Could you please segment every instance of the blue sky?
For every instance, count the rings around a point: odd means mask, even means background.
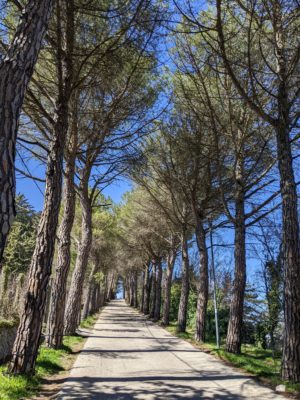
[[[37,211],[41,211],[43,207],[43,202],[44,184],[40,182],[34,181],[29,178],[21,176],[21,174],[17,173],[16,178],[16,187],[17,193],[21,193],[25,195],[29,202],[34,208]],[[115,203],[120,203],[123,194],[131,189],[130,182],[124,179],[118,179],[109,186],[103,190],[104,195],[112,198]],[[44,178],[45,175],[44,170],[38,163],[33,160],[27,163],[27,167],[33,177],[34,176]],[[16,164],[19,169],[24,170],[24,166],[17,157]]]
[[[23,193],[36,211],[41,211],[43,206],[43,200],[44,184],[39,182],[35,182],[28,178],[21,177],[17,173],[17,192]],[[121,200],[123,195],[126,191],[130,190],[131,186],[129,182],[123,179],[118,180],[102,191],[107,196],[111,197],[115,203],[119,203]],[[160,63],[159,62],[162,74],[165,66],[172,67],[172,61],[167,53],[170,44],[167,40],[159,44],[158,55]],[[217,261],[221,266],[229,264],[233,267],[232,246],[226,250],[219,247],[217,250]],[[221,229],[215,237],[215,242],[222,243],[233,244],[234,238],[233,229]],[[247,245],[247,257],[248,271],[250,276],[255,274],[261,262],[253,256],[253,253]],[[26,164],[32,175],[44,178],[45,175],[44,170],[36,161],[31,161]],[[160,98],[160,107],[166,104],[166,98],[162,95]],[[20,169],[24,169],[24,167],[17,156],[17,165]],[[252,236],[248,235],[247,240],[248,244],[254,241]],[[200,2],[201,7],[205,7],[207,2]],[[196,2],[197,6],[198,8],[200,4]]]

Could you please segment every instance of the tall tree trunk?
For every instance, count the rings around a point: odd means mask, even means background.
[[[96,306],[95,305],[96,301],[95,300],[97,283],[95,281],[95,275],[100,269],[100,265],[99,263],[95,263],[92,269],[90,274],[86,291],[86,296],[84,306],[83,308],[82,319],[86,318],[94,312]]]
[[[206,320],[208,297],[208,287],[209,283],[208,274],[208,255],[206,243],[206,235],[203,223],[200,219],[197,221],[196,236],[197,244],[199,252],[200,260],[200,272],[199,281],[197,302],[196,321],[196,325],[195,340],[201,342],[205,342],[205,336]]]
[[[128,304],[130,304],[130,291],[129,280],[127,276],[124,280],[125,296],[125,302]]]
[[[130,294],[129,287],[128,278],[127,276],[124,280],[125,297],[125,301],[128,305],[130,302]]]
[[[282,200],[283,252],[284,284],[284,321],[283,352],[282,361],[281,376],[284,381],[300,382],[300,280],[300,255],[299,232],[299,224],[297,202],[297,193],[292,163],[292,157],[289,137],[284,124],[279,124],[277,131],[278,158],[280,177],[280,184]]]
[[[69,103],[72,87],[72,56],[74,37],[74,13],[73,1],[66,1],[64,4],[66,8],[67,17],[66,36],[65,34],[66,43],[62,44],[61,11],[59,1],[57,5],[57,72],[59,79],[58,89],[59,93],[56,109],[56,116],[50,149],[47,161],[46,184],[43,211],[41,217],[37,234],[36,243],[30,266],[28,287],[23,311],[13,349],[13,357],[9,367],[10,373],[33,373],[39,345],[45,306],[48,282],[50,277],[55,245],[55,240],[61,199],[62,185],[63,159],[65,143],[68,130],[68,123]],[[63,52],[62,47],[68,49]]]
[[[44,206],[40,221],[36,242],[35,250],[32,258],[29,275],[29,282],[25,302],[24,311],[21,318],[13,350],[13,358],[10,365],[10,373],[33,373],[38,350],[46,299],[47,289],[50,276],[55,244],[56,230],[58,220],[61,192],[63,152],[64,144],[63,135],[59,134],[52,146],[48,159],[48,163]]]
[[[101,295],[100,288],[100,283],[93,280],[93,282],[91,292],[92,293],[91,298],[91,302],[90,306],[89,315],[93,314],[99,311],[101,305],[101,301],[100,299]]]
[[[297,192],[293,166],[293,160],[291,148],[290,131],[292,119],[290,99],[294,96],[290,89],[294,86],[290,84],[291,71],[289,67],[291,65],[286,56],[291,52],[287,49],[288,43],[285,36],[285,23],[284,18],[285,12],[283,3],[276,1],[270,9],[273,32],[274,47],[276,79],[274,81],[277,85],[277,119],[273,113],[268,115],[268,109],[263,110],[260,104],[255,103],[252,96],[248,96],[234,72],[226,53],[222,19],[222,0],[217,0],[217,27],[221,51],[225,66],[229,73],[238,91],[255,113],[272,125],[276,133],[278,166],[280,177],[280,187],[282,202],[282,220],[284,267],[284,315],[285,321],[284,328],[281,376],[283,381],[300,382],[300,292],[300,250],[299,227],[299,218],[297,204]]]
[[[98,311],[97,306],[97,302],[98,290],[97,290],[100,285],[94,280],[93,281],[90,290],[90,296],[89,294],[90,299],[89,306],[87,310],[87,315],[91,315],[97,312]]]
[[[89,283],[87,288],[86,289],[84,304],[81,317],[81,320],[85,320],[90,314],[89,313],[91,308],[92,294],[92,285],[93,284]]]
[[[145,271],[142,271],[141,278],[141,294],[140,307],[139,307],[141,312],[143,312],[144,303],[145,293],[145,283],[144,285],[145,279]]]
[[[45,305],[44,309],[43,324],[47,324],[47,320],[49,315],[50,299],[52,283],[52,278],[50,277],[47,290]]]
[[[0,213],[0,261],[1,261],[6,243],[7,236],[12,224],[15,214],[15,172],[14,168],[16,140],[19,118],[24,99],[25,93],[33,72],[52,10],[54,0],[29,0],[24,10],[12,42],[0,64],[0,173],[1,212]]]
[[[147,315],[149,314],[150,306],[151,285],[150,268],[150,263],[147,263],[145,270],[145,278],[144,283],[145,291],[143,307],[143,312],[146,316]]]
[[[98,312],[103,305],[102,300],[102,295],[101,284],[98,283],[96,286],[95,293],[95,307],[94,312]]]
[[[171,249],[169,253],[168,252],[167,263],[167,267],[165,279],[165,284],[164,299],[163,310],[162,323],[164,326],[168,326],[169,324],[170,307],[171,299],[171,290],[173,273],[176,256],[176,249]]]
[[[114,294],[115,280],[115,274],[112,272],[113,273],[109,274],[107,282],[106,300],[108,301],[114,299],[115,293]]]
[[[244,198],[244,193],[241,189],[236,199],[235,233],[235,238],[234,242],[235,248],[234,254],[235,260],[235,271],[232,295],[230,310],[228,330],[227,329],[226,350],[229,352],[237,354],[241,352],[242,336],[242,328],[243,320],[244,302],[246,279],[246,259],[245,238],[246,234],[245,223]]]
[[[138,304],[138,284],[137,279],[138,281],[138,275],[136,271],[133,274],[133,307],[136,308],[137,308]]]
[[[156,280],[156,291],[155,302],[154,317],[154,321],[158,321],[160,319],[161,309],[161,301],[162,281],[162,268],[161,259],[158,259],[156,262],[157,267]]]
[[[103,289],[102,292],[102,296],[101,296],[103,300],[102,301],[103,306],[105,304],[106,304],[107,299],[106,297],[108,282],[108,278],[107,274],[105,274],[104,281]]]
[[[157,265],[155,260],[153,261],[152,262],[152,278],[151,299],[151,303],[150,318],[154,318],[155,313],[155,309],[157,290],[156,288],[157,284]]]
[[[103,283],[103,282],[97,286],[97,310],[104,306],[105,302],[105,289]]]
[[[75,155],[71,155],[73,156],[67,160],[65,175],[64,200],[64,208],[63,217],[60,226],[58,236],[58,252],[56,269],[54,279],[53,277],[50,304],[50,309],[48,321],[46,342],[49,347],[58,348],[62,346],[64,327],[65,306],[67,291],[67,280],[70,267],[71,257],[71,233],[75,215],[75,210],[76,196],[74,184],[75,164]]]
[[[138,274],[136,270],[134,273],[134,307],[137,308],[138,306]]]
[[[131,271],[130,276],[130,306],[133,307],[134,305],[134,275]]]
[[[78,252],[70,286],[65,314],[65,323],[64,330],[65,334],[71,335],[75,334],[78,326],[78,321],[81,311],[81,306],[83,287],[85,275],[87,268],[92,239],[92,209],[88,191],[88,179],[85,177],[82,184],[79,197],[82,210],[81,240],[78,248]]]
[[[184,227],[182,234],[181,242],[182,254],[182,282],[180,299],[179,306],[178,314],[177,329],[178,332],[185,332],[186,329],[187,313],[188,300],[190,287],[189,278],[189,265],[188,246],[186,234],[186,230]]]
[[[288,90],[290,90],[287,83],[289,72],[287,69],[287,62],[286,58],[287,54],[286,48],[287,42],[284,36],[283,7],[280,2],[276,2],[273,8],[274,18],[274,36],[276,44],[276,53],[278,78],[278,119],[275,127],[277,143],[277,151],[278,165],[280,177],[280,186],[282,201],[283,254],[284,261],[283,263],[284,273],[284,318],[285,322],[284,326],[283,347],[281,374],[282,379],[294,382],[300,382],[300,271],[300,248],[299,223],[297,191],[293,167],[293,161],[289,131],[291,122],[289,114],[290,110]]]

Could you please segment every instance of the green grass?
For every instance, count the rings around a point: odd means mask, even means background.
[[[39,376],[31,377],[31,378],[24,376],[12,376],[12,377],[5,375],[6,367],[1,365],[0,370],[0,400],[18,400],[22,398],[31,396],[37,391],[39,384]]]
[[[0,400],[18,400],[32,396],[33,394],[37,392],[42,378],[51,375],[59,373],[61,371],[65,370],[64,365],[64,358],[72,353],[76,346],[83,342],[83,338],[78,336],[74,337],[70,336],[71,337],[65,337],[63,348],[58,350],[50,349],[43,346],[41,347],[39,355],[37,359],[36,368],[36,373],[33,377],[21,376],[11,376],[6,374],[7,366],[4,365],[0,367]]]
[[[280,370],[280,362],[281,362],[279,353],[274,359],[272,356],[272,352],[269,350],[265,350],[249,345],[243,345],[241,354],[234,354],[226,352],[222,347],[219,349],[213,349],[211,353],[218,356],[222,359],[230,362],[236,366],[245,370],[260,377],[265,377],[269,378],[276,383],[278,379]]]
[[[89,316],[81,322],[80,326],[81,328],[90,329],[93,327],[97,320],[99,315],[98,314],[94,314],[90,316]]]
[[[272,351],[268,349],[267,350],[251,345],[243,345],[241,354],[233,354],[225,351],[223,343],[220,349],[217,349],[214,342],[208,342],[200,344],[194,340],[194,330],[188,327],[185,333],[178,333],[176,330],[176,323],[172,323],[165,329],[174,335],[188,341],[202,350],[207,351],[225,361],[229,362],[234,366],[242,369],[256,376],[264,382],[271,385],[274,389],[278,384],[285,384],[288,392],[295,394],[300,394],[300,384],[293,384],[280,381],[280,374],[281,354],[278,353],[273,357]]]

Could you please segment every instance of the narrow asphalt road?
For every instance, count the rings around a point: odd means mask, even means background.
[[[173,336],[158,326],[146,320],[136,311],[125,305],[124,301],[112,301],[103,311],[91,335],[88,339],[83,350],[78,357],[68,378],[57,398],[60,400],[73,399],[121,400],[136,399],[235,399],[277,400],[285,398],[277,395],[271,390],[259,384],[248,376],[227,366],[210,355],[196,349],[188,343]]]

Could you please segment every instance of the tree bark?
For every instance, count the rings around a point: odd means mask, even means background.
[[[65,143],[68,130],[68,123],[69,101],[71,93],[72,77],[72,62],[71,58],[74,36],[73,2],[68,0],[65,4],[67,14],[66,43],[62,44],[60,6],[57,2],[57,39],[58,43],[57,60],[57,72],[59,79],[59,92],[56,110],[56,120],[53,130],[51,146],[47,161],[46,184],[43,210],[38,229],[35,248],[31,263],[29,274],[29,280],[24,309],[20,322],[13,350],[13,357],[8,370],[13,374],[24,373],[33,374],[39,345],[45,306],[48,282],[50,277],[55,245],[55,240],[61,199],[62,185],[63,159]],[[67,48],[66,52],[61,51],[63,46]]]
[[[125,302],[128,304],[130,304],[130,287],[128,278],[127,276],[124,280],[125,296]]]
[[[11,227],[15,214],[15,169],[14,171],[16,141],[19,117],[23,103],[26,90],[32,75],[51,14],[54,0],[29,0],[25,8],[11,44],[4,58],[0,64],[0,135],[1,139],[0,144],[0,183],[1,201],[0,224],[0,261],[1,261],[6,243],[7,236]]]
[[[141,291],[141,298],[140,305],[139,307],[141,312],[143,312],[144,303],[145,293],[145,283],[144,285],[145,279],[145,271],[142,271],[141,278],[142,285],[140,286],[142,286]]]
[[[52,283],[49,318],[48,319],[47,333],[46,342],[48,346],[56,349],[62,346],[63,339],[64,325],[65,307],[67,291],[67,280],[70,267],[71,255],[71,235],[75,214],[76,194],[74,185],[75,163],[75,155],[73,155],[66,163],[64,196],[64,211],[58,234],[58,251],[56,270]]]
[[[115,295],[114,291],[115,279],[115,275],[113,271],[112,273],[108,275],[107,285],[106,294],[106,300],[108,301],[114,299]]]
[[[173,273],[176,256],[176,250],[172,249],[171,249],[168,255],[167,260],[167,267],[165,279],[165,283],[164,300],[163,308],[162,325],[167,326],[169,325],[170,303],[171,303],[171,290]]]
[[[150,264],[148,264],[146,265],[145,274],[145,278],[144,282],[145,290],[144,300],[143,307],[143,312],[146,316],[147,315],[149,314],[150,306],[151,285],[150,268]]]
[[[278,126],[277,133],[278,158],[280,177],[280,183],[282,199],[283,250],[284,286],[284,318],[285,322],[284,326],[283,349],[281,376],[284,381],[300,382],[300,280],[300,255],[299,232],[299,224],[297,202],[297,192],[293,170],[291,149],[290,144],[289,137],[284,124]]]
[[[88,180],[85,176],[83,180],[80,191],[80,203],[82,210],[81,240],[79,246],[74,270],[69,291],[67,305],[65,313],[65,321],[64,332],[68,335],[74,335],[78,326],[78,321],[81,311],[81,305],[84,279],[88,263],[89,255],[92,242],[92,209],[88,191]]]
[[[205,342],[205,336],[206,320],[208,297],[208,287],[209,283],[208,272],[208,255],[206,243],[206,235],[204,227],[203,222],[199,219],[197,223],[196,233],[196,237],[200,258],[200,271],[198,293],[197,302],[196,321],[196,325],[195,340],[201,342]]]
[[[288,47],[285,31],[287,23],[283,20],[284,6],[279,2],[275,2],[270,9],[271,21],[273,30],[274,52],[276,62],[274,80],[277,85],[277,112],[277,117],[273,117],[274,111],[268,114],[268,109],[264,109],[255,100],[258,96],[249,96],[243,87],[241,82],[235,74],[227,54],[223,29],[222,12],[222,0],[217,0],[217,28],[221,53],[226,68],[232,80],[240,94],[250,107],[263,119],[273,126],[276,133],[278,167],[280,178],[280,187],[282,202],[282,222],[284,266],[284,316],[285,320],[283,342],[283,350],[281,376],[283,381],[300,382],[300,301],[300,250],[299,227],[299,218],[297,204],[297,192],[293,166],[293,160],[291,148],[290,132],[292,115],[290,115],[293,109],[291,100],[294,96],[294,106],[297,101],[297,97],[293,95],[294,86],[290,80],[290,71],[291,65],[288,61],[288,54],[292,54],[293,48]],[[299,59],[298,48],[294,48],[295,60]]]
[[[183,229],[181,241],[182,255],[182,280],[181,293],[178,313],[177,330],[179,332],[185,332],[186,328],[187,316],[187,311],[189,292],[190,288],[189,279],[189,265],[188,246],[186,234],[186,230]]]
[[[133,307],[134,305],[134,277],[132,271],[130,274],[130,279],[129,283],[130,287],[130,306]]]
[[[236,200],[235,233],[235,238],[234,242],[235,248],[234,254],[235,258],[235,271],[232,296],[230,309],[229,322],[227,333],[226,346],[226,351],[237,354],[241,353],[242,335],[243,314],[244,308],[244,302],[246,279],[246,256],[245,239],[246,235],[244,203],[244,193],[242,189],[238,193]]]
[[[89,315],[91,307],[92,295],[92,285],[93,284],[89,283],[87,289],[86,287],[86,292],[85,297],[84,304],[82,312],[81,320],[85,320]]]
[[[137,308],[138,306],[138,274],[136,270],[134,273],[134,307]]]
[[[157,265],[155,261],[152,261],[152,285],[151,290],[152,294],[151,299],[151,303],[150,318],[154,318],[155,313],[155,309],[157,290],[156,288],[157,284]]]
[[[277,63],[278,78],[278,119],[275,127],[277,143],[277,151],[278,165],[280,177],[280,186],[282,201],[283,254],[284,280],[284,320],[283,353],[282,357],[281,376],[284,381],[300,382],[300,272],[300,248],[299,225],[298,204],[297,191],[293,167],[293,161],[289,131],[290,131],[290,121],[289,110],[290,110],[287,80],[288,74],[286,56],[287,52],[285,46],[286,39],[284,37],[282,17],[283,12],[280,3],[276,2],[273,9],[274,15],[274,33],[276,46],[275,47]]]
[[[21,318],[13,351],[13,358],[10,365],[10,373],[33,373],[39,345],[48,284],[51,273],[51,269],[54,251],[56,233],[59,211],[61,193],[62,173],[63,151],[64,145],[63,134],[58,135],[53,143],[47,162],[48,166],[47,173],[44,206],[39,225],[36,242],[35,250],[32,258],[29,275],[29,283],[25,300],[25,307]],[[60,133],[64,131],[63,128]]]
[[[99,311],[100,309],[103,305],[102,299],[103,297],[102,295],[101,284],[99,284],[96,286],[95,301],[95,311]]]
[[[95,312],[96,312],[96,298],[97,286],[100,286],[99,285],[95,280],[95,275],[100,269],[100,264],[98,263],[94,264],[89,277],[88,284],[86,291],[86,295],[82,316],[82,320],[86,319],[87,317]]]
[[[157,267],[155,268],[157,269],[156,276],[156,291],[155,302],[154,317],[154,321],[158,321],[160,319],[161,309],[161,300],[162,280],[162,268],[161,259],[158,259],[156,262]]]

